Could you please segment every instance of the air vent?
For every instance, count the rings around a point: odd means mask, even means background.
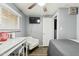
[[[70,7],[69,10],[69,14],[72,15],[77,15],[78,13],[78,8],[76,7]]]

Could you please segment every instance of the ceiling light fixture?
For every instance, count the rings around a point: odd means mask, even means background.
[[[42,3],[37,3],[38,5],[43,6],[47,3],[44,3],[40,2]]]

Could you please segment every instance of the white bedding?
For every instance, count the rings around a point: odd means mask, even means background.
[[[39,40],[35,38],[31,37],[28,37],[27,42],[29,45],[29,50],[31,50],[37,46],[39,45]]]

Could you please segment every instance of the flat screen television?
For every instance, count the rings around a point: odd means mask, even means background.
[[[29,17],[29,23],[32,24],[40,24],[40,17]]]

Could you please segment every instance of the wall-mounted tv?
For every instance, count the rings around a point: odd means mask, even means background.
[[[29,17],[29,23],[32,24],[40,24],[40,17]]]

